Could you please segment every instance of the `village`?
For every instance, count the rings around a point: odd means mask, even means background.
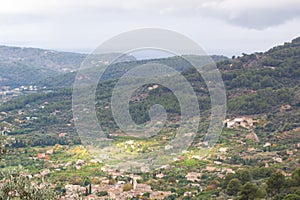
[[[14,87],[14,88],[10,86],[5,86],[5,85],[0,87],[0,100],[1,102],[5,102],[12,98],[15,98],[21,95],[24,95],[25,93],[36,92],[41,89],[47,89],[45,88],[38,88],[38,86],[34,85],[25,86],[23,85],[19,87]]]
[[[31,183],[37,187],[50,187],[59,192],[61,200],[78,199],[151,199],[176,199],[176,197],[195,198],[202,195],[217,196],[216,191],[222,193],[222,182],[226,181],[226,177],[237,176],[244,170],[272,170],[276,168],[284,177],[291,178],[294,165],[299,166],[299,160],[300,144],[296,138],[299,132],[297,128],[281,133],[277,133],[272,137],[261,136],[258,127],[265,127],[268,123],[265,115],[239,115],[227,117],[223,122],[223,130],[216,145],[212,147],[200,139],[188,148],[177,155],[170,155],[172,162],[169,163],[149,172],[143,172],[114,167],[126,162],[126,158],[152,152],[161,147],[167,150],[174,148],[168,142],[174,130],[169,130],[148,139],[136,139],[116,131],[109,134],[109,141],[113,141],[111,148],[103,149],[105,156],[100,158],[90,153],[87,146],[82,145],[79,138],[74,133],[74,120],[68,112],[63,112],[64,104],[54,103],[42,98],[34,104],[25,103],[22,108],[0,112],[0,125],[1,136],[5,138],[4,146],[9,150],[0,163],[1,168],[21,166],[25,171],[24,175],[30,179]],[[37,92],[40,88],[34,87],[24,87],[18,89],[2,88],[6,91],[14,91],[16,95],[22,95],[22,92]],[[142,102],[148,97],[146,92],[131,98],[131,103],[136,104]],[[159,85],[152,85],[145,89],[149,91],[156,91]],[[290,109],[290,105],[285,105],[280,108],[280,112],[285,112]],[[44,127],[52,122],[55,126]],[[175,122],[170,122],[171,126],[176,127]],[[291,141],[290,145],[286,145],[286,141]]]
[[[61,185],[61,191],[63,191],[62,200],[83,198],[84,199],[126,199],[136,197],[154,199],[164,199],[169,196],[176,195],[178,191],[169,187],[159,190],[159,186],[152,187],[151,185],[163,184],[174,185],[185,183],[187,188],[191,188],[183,192],[183,196],[188,197],[192,197],[197,195],[201,192],[219,188],[218,179],[222,180],[229,174],[235,174],[246,166],[251,164],[251,162],[259,162],[261,166],[268,168],[279,165],[288,160],[293,161],[299,160],[300,143],[291,146],[283,152],[276,149],[278,144],[271,141],[267,141],[262,143],[254,131],[255,125],[261,122],[248,116],[242,116],[224,120],[224,126],[225,130],[220,138],[228,142],[218,144],[207,154],[199,154],[202,150],[204,144],[200,143],[193,148],[184,152],[181,156],[177,156],[173,158],[174,162],[162,167],[154,172],[147,178],[138,173],[131,173],[113,168],[103,160],[93,158],[83,146],[63,146],[58,144],[53,147],[40,148],[32,150],[28,159],[32,160],[34,163],[43,162],[46,167],[37,173],[30,173],[26,174],[33,182],[43,188],[43,183],[39,184],[40,180],[51,180],[51,177],[68,176],[74,177],[78,174],[89,172],[89,181],[84,184],[82,177],[77,181],[72,178]],[[141,144],[133,140],[128,140],[118,144],[125,149],[137,150],[141,148]],[[186,168],[183,175],[171,178],[170,173],[179,166]],[[8,136],[6,140],[6,146],[12,145],[16,142],[16,138],[12,136]],[[8,154],[12,156],[28,155],[28,153],[17,151],[12,151]],[[287,167],[286,170],[280,170],[285,177],[292,177]],[[69,134],[65,132],[60,132],[57,137],[64,138]],[[2,131],[3,136],[10,129],[7,125]],[[4,118],[6,113],[0,113]],[[102,175],[92,175],[96,172]],[[187,166],[193,166],[192,170]],[[53,187],[57,187],[54,183]]]

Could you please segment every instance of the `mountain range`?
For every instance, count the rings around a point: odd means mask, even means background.
[[[199,72],[180,57],[140,60],[130,57],[120,62],[112,64],[98,84],[95,99],[95,110],[100,125],[107,134],[108,141],[112,141],[113,146],[104,150],[111,153],[111,157],[102,159],[101,167],[118,162],[119,157],[125,158],[151,152],[166,145],[173,137],[180,124],[181,112],[179,102],[170,89],[158,84],[146,84],[137,89],[132,95],[129,104],[129,111],[133,121],[139,124],[146,124],[150,119],[148,111],[150,107],[156,104],[162,105],[168,113],[166,124],[158,134],[146,139],[129,136],[123,133],[114,120],[111,107],[112,92],[121,76],[136,66],[149,63],[155,63],[171,65],[185,77],[196,93],[201,113],[201,119],[195,140],[182,156],[176,156],[168,168],[162,168],[150,173],[139,173],[142,177],[140,182],[150,185],[154,190],[171,191],[174,199],[211,199],[246,198],[244,193],[254,190],[255,196],[259,199],[273,198],[284,199],[289,194],[300,195],[299,188],[293,181],[298,180],[300,137],[300,36],[291,41],[274,47],[267,51],[241,55],[230,59],[223,56],[211,56],[222,76],[226,90],[227,102],[227,112],[222,133],[216,145],[206,155],[202,155],[203,139],[209,124],[211,102],[207,85]],[[82,176],[74,174],[74,169],[80,165],[72,161],[74,165],[61,171],[52,171],[48,179],[58,184],[64,181],[77,185],[86,180],[84,176],[88,176],[96,182],[95,177],[107,176],[110,181],[108,185],[117,186],[116,181],[129,181],[120,175],[113,178],[111,171],[104,175],[97,170],[98,165],[89,164],[91,157],[81,147],[82,142],[76,131],[72,110],[72,86],[81,64],[87,55],[82,54],[58,52],[46,50],[9,47],[0,47],[0,68],[1,86],[19,87],[23,85],[33,84],[40,88],[48,88],[26,93],[20,93],[7,99],[0,104],[0,126],[2,133],[13,139],[10,145],[10,154],[1,167],[15,166],[22,164],[33,173],[45,167],[46,163],[34,163],[27,157],[32,157],[32,152],[42,152],[49,148],[58,152],[52,156],[56,164],[69,160],[71,156],[82,159],[88,163],[75,172],[83,172]],[[283,175],[287,181],[277,190],[276,184],[271,184],[275,172]],[[83,154],[71,153],[75,148]],[[106,55],[107,61],[116,54]],[[93,74],[93,69],[82,69],[88,71]],[[117,170],[112,174],[121,172]],[[65,180],[60,179],[61,174]]]

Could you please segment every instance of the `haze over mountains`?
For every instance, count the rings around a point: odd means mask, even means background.
[[[1,85],[6,85],[14,87],[24,85],[37,84],[41,84],[44,82],[45,86],[57,86],[61,84],[61,86],[72,84],[67,80],[74,77],[74,71],[78,70],[81,64],[88,55],[84,54],[67,52],[62,52],[50,50],[34,48],[25,48],[4,46],[0,46],[0,81]],[[112,53],[108,54],[98,55],[98,58],[102,60],[102,63],[106,63],[120,54],[117,53]],[[117,62],[136,61],[136,57],[129,55],[125,55]],[[227,59],[225,56],[211,56],[216,61]],[[144,62],[142,61],[135,63],[131,65],[137,65]],[[47,84],[51,78],[52,84],[47,85]],[[120,69],[113,69],[117,71]],[[64,83],[61,81],[64,80]]]
[[[296,38],[290,43],[275,47],[264,53],[256,53],[239,57],[232,59],[220,56],[211,57],[217,62],[217,66],[221,72],[226,87],[228,99],[228,114],[233,115],[240,114],[244,115],[263,114],[273,112],[286,104],[293,105],[292,108],[295,112],[288,112],[289,116],[284,121],[290,121],[290,128],[299,126],[297,108],[299,105],[299,83],[300,71],[299,66],[300,38]],[[11,87],[29,84],[35,84],[42,89],[45,86],[51,88],[53,92],[49,94],[45,95],[39,92],[33,96],[27,96],[7,102],[1,106],[2,110],[7,111],[14,110],[15,108],[22,109],[27,103],[38,106],[43,101],[54,102],[57,106],[63,108],[58,104],[69,105],[62,109],[70,109],[71,88],[74,81],[79,64],[71,66],[76,61],[83,60],[85,55],[81,54],[51,52],[49,57],[37,58],[41,55],[45,54],[45,50],[35,49],[24,49],[24,53],[20,48],[8,47],[2,47],[2,51],[7,55],[7,59],[2,58],[1,65],[3,66],[0,71],[2,79],[1,85],[3,86],[9,83]],[[104,82],[99,85],[98,94],[100,99],[110,102],[109,95],[119,77],[127,71],[138,65],[150,62],[156,62],[166,64],[170,63],[188,79],[198,95],[201,110],[206,111],[210,106],[210,102],[206,85],[204,81],[194,69],[182,59],[178,57],[172,57],[168,58],[156,59],[142,61],[129,61],[112,64],[104,75]],[[153,98],[141,99],[138,104],[132,104],[132,114],[139,123],[145,123],[149,118],[148,114],[145,114],[148,106],[153,104]],[[158,94],[162,96],[161,99],[167,99],[170,101],[164,103],[168,110],[176,115],[180,114],[180,110],[174,97],[170,92],[162,87]],[[101,117],[110,121],[104,121],[105,126],[111,127],[115,127],[114,122],[111,121],[111,112],[105,112],[106,114]],[[154,92],[143,89],[139,92],[149,95]],[[62,112],[70,117],[70,110]],[[25,64],[34,66],[32,67],[21,67]],[[275,126],[282,126],[286,123],[282,122]],[[22,69],[19,74],[14,72]],[[68,90],[63,91],[59,88],[65,88]],[[38,73],[38,71],[43,72],[43,76]],[[68,71],[63,68],[69,66]],[[38,113],[31,113],[32,117]],[[274,122],[279,120],[275,116]],[[29,51],[32,55],[29,60]],[[69,99],[64,104],[65,98]],[[100,110],[106,106],[100,106]],[[42,62],[43,67],[39,67]],[[76,70],[73,72],[67,72],[72,70]],[[134,59],[130,57],[127,59]]]
[[[75,71],[79,68],[81,64],[84,60],[88,54],[73,53],[69,52],[61,52],[50,50],[41,49],[35,48],[24,48],[16,47],[0,46],[0,81],[1,85],[8,85],[14,87],[18,86],[25,85],[33,84],[46,78],[52,77],[64,74]],[[118,54],[112,53],[110,54],[101,55],[101,59],[105,62]],[[135,58],[131,56],[128,56],[122,60],[135,60]]]

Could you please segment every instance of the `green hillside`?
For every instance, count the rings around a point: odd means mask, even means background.
[[[15,63],[3,64],[3,62],[0,66],[0,80],[1,86],[3,86],[7,85],[13,88],[25,85],[27,86],[33,84],[38,80],[42,80],[50,76],[56,76],[59,74],[57,71],[44,67],[30,67],[21,63]]]
[[[147,138],[137,138],[124,134],[119,128],[113,118],[111,108],[111,93],[119,77],[135,66],[149,62],[172,64],[189,82],[197,95],[201,113],[201,119],[195,141],[182,155],[175,156],[168,166],[152,171],[143,173],[136,171],[140,178],[137,183],[149,185],[153,191],[171,192],[166,199],[297,199],[300,195],[299,182],[300,122],[300,37],[262,53],[244,54],[236,58],[220,60],[216,63],[223,77],[227,94],[227,116],[222,133],[216,145],[207,152],[203,152],[203,141],[209,122],[211,104],[207,87],[200,74],[183,60],[178,57],[140,61],[132,61],[116,63],[105,72],[103,80],[97,86],[95,109],[100,124],[113,147],[103,149],[109,156],[96,163],[91,161],[96,159],[81,145],[82,141],[76,132],[72,111],[72,91],[70,87],[74,80],[75,72],[47,79],[38,83],[52,88],[52,91],[43,91],[13,99],[0,105],[0,130],[14,141],[6,145],[9,152],[1,163],[0,167],[5,168],[21,164],[33,174],[48,169],[52,169],[45,177],[47,181],[54,183],[57,191],[62,195],[66,184],[81,185],[88,190],[89,184],[102,188],[97,196],[107,196],[104,188],[117,187],[119,181],[124,181],[123,192],[131,190],[131,174],[118,169],[110,171],[101,168],[118,164],[133,156],[143,155],[165,146],[174,136],[179,126],[180,107],[177,98],[168,88],[158,85],[153,89],[154,83],[142,86],[133,94],[129,103],[132,119],[138,124],[147,123],[150,119],[148,111],[152,105],[161,104],[168,113],[166,124],[157,135]],[[45,159],[30,159],[50,150],[54,150],[49,162]],[[150,194],[145,193],[137,198],[148,199]]]
[[[27,86],[31,84],[40,86],[41,85],[66,86],[70,86],[72,83],[67,81],[70,80],[74,77],[72,72],[78,70],[81,64],[88,54],[73,53],[69,52],[62,52],[44,49],[32,48],[25,48],[4,46],[0,46],[0,82],[1,86],[9,86],[13,88],[18,87],[23,85]],[[112,59],[121,54],[117,53],[105,54],[97,55],[97,58],[104,62]],[[133,61],[136,59],[132,56],[123,56],[121,61]],[[53,84],[45,84],[50,81]]]
[[[243,115],[267,115],[270,122],[276,124],[275,130],[289,130],[299,126],[299,114],[298,109],[300,105],[299,94],[299,77],[300,69],[299,62],[300,48],[297,38],[290,43],[276,47],[264,53],[255,53],[250,55],[246,55],[230,60],[218,61],[217,66],[221,71],[227,91],[228,99],[228,116]],[[36,94],[22,97],[1,105],[1,110],[14,113],[19,109],[23,109],[27,110],[29,116],[37,116],[45,120],[38,120],[30,125],[32,131],[39,132],[40,128],[50,129],[51,126],[57,126],[72,120],[71,109],[71,90],[67,89],[47,94]],[[186,77],[193,87],[198,96],[200,108],[202,112],[210,108],[210,100],[206,86],[200,75],[185,61],[176,56],[171,58],[143,61],[125,62],[114,64],[103,76],[104,82],[100,83],[97,90],[97,99],[103,102],[110,102],[110,96],[113,88],[116,83],[115,78],[119,77],[131,68],[135,66],[154,61],[167,64],[174,63],[178,71],[183,70],[182,74]],[[140,89],[136,95],[146,94],[149,97],[142,99],[137,103],[131,104],[131,113],[134,120],[138,123],[144,123],[150,120],[146,110],[152,105],[156,103],[162,103],[173,118],[180,113],[180,108],[175,96],[167,88],[161,87],[153,91],[147,91],[147,85]],[[44,85],[55,87],[69,86],[73,83],[75,72],[56,77],[48,78]],[[110,127],[112,131],[116,131],[116,126],[111,115],[111,111],[106,109],[106,105],[98,105],[99,117],[105,127]],[[286,105],[291,105],[289,112],[284,113],[285,116],[280,123],[277,123],[278,119],[277,115],[284,115],[280,112],[280,108]],[[59,110],[64,116],[60,119],[52,120],[48,119],[50,114],[56,110]],[[44,110],[35,109],[45,101],[49,103]],[[282,60],[279,64],[271,66],[270,63],[278,57]],[[30,105],[29,109],[25,107]]]
[[[180,57],[174,57],[159,59],[154,59],[134,61],[127,61],[132,60],[130,57],[125,60],[118,60],[118,63],[111,64],[103,75],[101,80],[106,81],[104,80],[116,79],[120,77],[125,73],[131,69],[137,66],[153,62],[168,65],[173,67],[180,72],[181,72],[191,67],[191,65],[185,60]],[[49,77],[42,80],[36,82],[36,85],[40,86],[44,86],[53,88],[62,87],[71,87],[75,80],[76,72],[68,73],[56,76]],[[223,60],[227,60],[228,58],[224,56],[212,55],[211,57],[213,61],[218,62]],[[197,56],[195,56],[199,63],[199,60],[205,63],[205,59],[202,59]],[[189,59],[193,59],[194,56],[189,56]],[[98,69],[87,69],[92,71]]]
[[[67,72],[78,69],[80,66],[81,62],[85,59],[86,55],[77,53],[66,52],[62,52],[50,50],[34,48],[22,48],[18,47],[0,46],[0,66],[4,64],[13,63],[21,63],[28,66],[33,67],[42,67],[49,68],[56,71]]]

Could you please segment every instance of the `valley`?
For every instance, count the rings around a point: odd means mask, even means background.
[[[300,57],[300,37],[292,41],[272,48],[266,52],[247,54],[229,59],[223,56],[211,56],[222,75],[227,94],[227,112],[226,119],[223,123],[223,130],[215,146],[210,147],[203,141],[209,124],[211,103],[207,86],[200,74],[180,57],[174,57],[139,61],[130,56],[120,63],[112,63],[110,70],[106,71],[97,88],[95,110],[100,125],[107,135],[107,142],[111,145],[100,148],[95,154],[90,146],[83,143],[77,132],[72,111],[72,87],[76,74],[85,55],[72,53],[50,52],[45,50],[10,48],[0,47],[0,80],[2,97],[0,107],[1,146],[5,149],[5,154],[1,157],[0,164],[1,171],[9,173],[13,170],[20,170],[23,177],[38,188],[49,188],[54,199],[220,199],[286,199],[293,194],[296,200],[300,195]],[[136,66],[151,62],[167,64],[171,63],[189,82],[196,93],[201,113],[199,127],[192,144],[181,155],[169,156],[156,155],[162,160],[168,160],[168,163],[154,170],[144,170],[136,169],[136,163],[125,162],[148,155],[160,149],[174,148],[168,144],[175,136],[180,123],[180,105],[174,94],[167,88],[158,84],[147,84],[138,89],[133,95],[129,103],[130,113],[134,122],[144,124],[151,120],[147,110],[153,105],[161,104],[167,112],[167,122],[157,135],[146,138],[133,137],[123,133],[114,120],[111,107],[111,96],[118,79],[129,70]],[[0,188],[7,187],[5,176],[1,176]],[[110,56],[106,54],[102,61],[109,60]],[[3,188],[0,195],[9,195]],[[96,135],[90,139],[97,141]]]

